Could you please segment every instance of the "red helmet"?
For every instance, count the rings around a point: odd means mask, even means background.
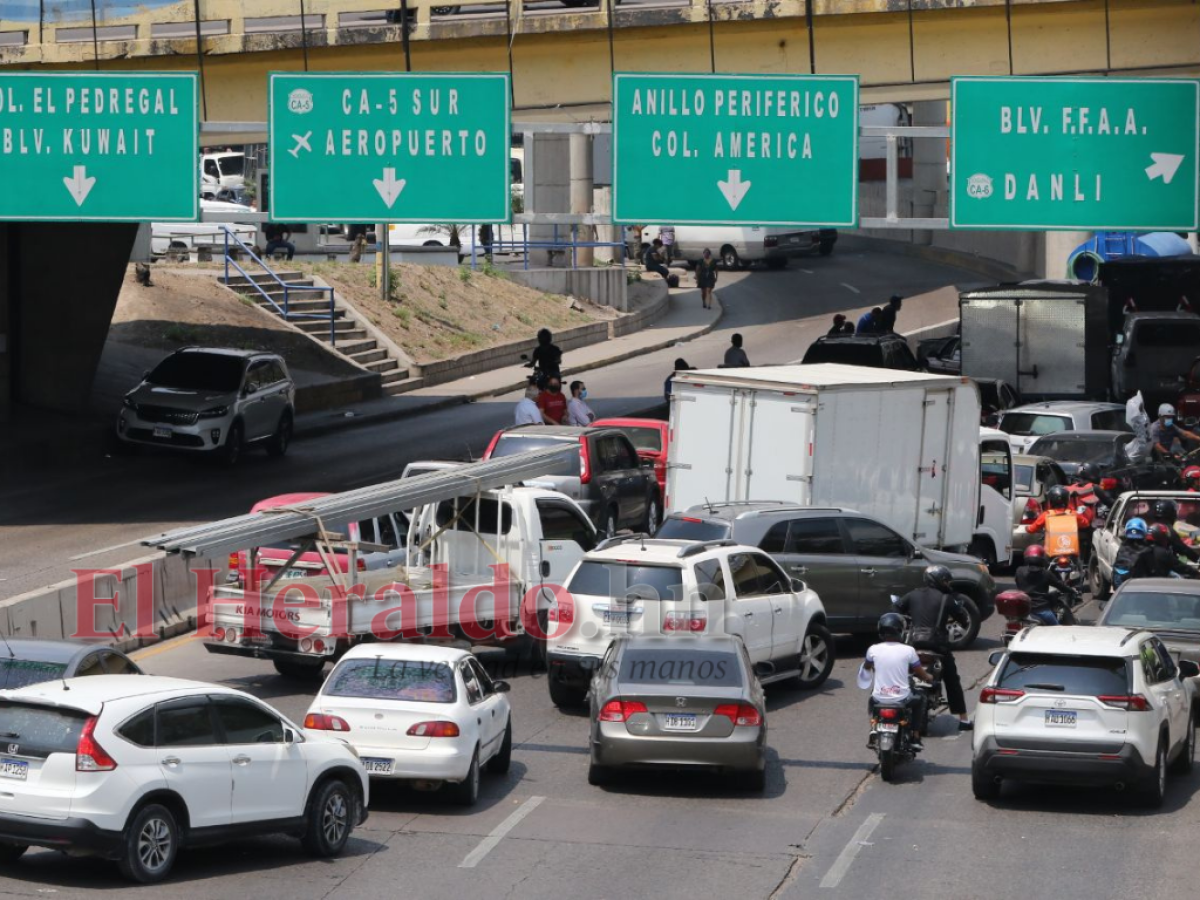
[[[1044,547],[1039,544],[1033,544],[1024,549],[1023,558],[1026,563],[1037,564],[1044,564],[1047,559],[1046,553]]]
[[[1191,487],[1196,488],[1200,488],[1200,466],[1194,465],[1185,468],[1182,473],[1183,482]]]
[[[1170,543],[1170,530],[1168,526],[1162,523],[1156,523],[1150,526],[1147,536],[1148,540],[1161,546],[1168,546]]]

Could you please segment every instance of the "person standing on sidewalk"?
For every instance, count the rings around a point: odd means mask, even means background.
[[[676,238],[674,226],[669,225],[665,225],[660,228],[659,234],[663,245],[665,263],[669,266],[674,258],[674,246]]]
[[[587,391],[586,386],[582,381],[577,380],[570,383],[571,398],[567,406],[567,418],[565,424],[573,426],[585,427],[590,425],[597,418],[594,412],[586,403]]]
[[[705,248],[702,258],[696,265],[696,277],[697,285],[700,290],[703,308],[708,309],[712,308],[713,292],[717,279],[717,260],[713,257],[710,248]]]

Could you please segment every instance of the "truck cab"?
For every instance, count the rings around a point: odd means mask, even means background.
[[[992,567],[1010,561],[1012,550],[1012,519],[1013,473],[1012,448],[1007,434],[996,429],[980,428],[980,448],[979,515],[975,536],[968,552]]]

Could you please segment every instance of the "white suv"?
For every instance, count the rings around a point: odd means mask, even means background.
[[[1002,779],[1036,782],[1133,787],[1148,806],[1158,807],[1164,799],[1168,766],[1181,773],[1191,770],[1195,748],[1195,700],[1192,679],[1200,672],[1195,662],[1174,660],[1159,638],[1149,632],[1118,627],[1027,627],[1006,649],[991,656],[995,667],[981,692],[973,739],[972,785],[977,800],[998,798]]]
[[[703,542],[655,539],[632,536],[609,540],[586,555],[573,571],[549,610],[547,643],[548,681],[551,700],[560,707],[581,705],[591,679],[615,636],[622,634],[735,634],[741,636],[763,685],[791,678],[801,688],[814,688],[826,680],[834,664],[834,645],[820,598],[800,581],[790,578],[767,553],[726,540]]]
[[[306,737],[295,724],[248,694],[214,685],[171,678],[103,675],[49,682],[0,694],[0,863],[12,865],[31,845],[115,859],[124,875],[141,883],[159,882],[169,874],[180,847],[266,833],[282,833],[299,837],[306,852],[323,857],[340,855],[354,827],[366,820],[369,781],[353,750],[336,738]]]

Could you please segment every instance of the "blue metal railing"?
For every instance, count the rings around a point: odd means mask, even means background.
[[[224,249],[225,283],[229,282],[231,266],[256,290],[277,313],[286,321],[303,319],[314,320],[323,320],[328,319],[330,344],[336,347],[336,325],[334,295],[334,288],[291,284],[284,281],[235,234],[228,227],[222,226],[224,234]],[[254,262],[283,290],[283,303],[282,308],[256,278],[248,273],[230,254],[231,242]],[[328,313],[294,312],[290,310],[290,295],[292,291],[328,293]]]

